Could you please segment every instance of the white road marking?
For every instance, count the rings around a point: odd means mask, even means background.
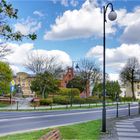
[[[98,110],[96,111],[91,111],[79,112],[71,113],[63,114],[49,115],[38,116],[34,116],[28,117],[29,116],[25,117],[15,118],[1,119],[0,122],[9,121],[19,120],[28,119],[42,118],[49,117],[54,117],[58,116],[56,117],[61,116],[75,115],[83,114],[92,113],[98,112],[102,112],[102,110]],[[111,112],[109,111],[114,111],[115,110],[116,112],[116,109],[109,109],[106,111]],[[129,108],[120,108],[122,109],[118,109],[121,110],[125,110]],[[132,108],[136,108],[138,107],[134,107]]]

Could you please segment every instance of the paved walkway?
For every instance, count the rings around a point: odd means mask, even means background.
[[[136,118],[138,117],[130,119],[125,120],[121,120],[115,123],[115,126],[114,126],[118,136],[118,140],[140,140],[140,117]]]
[[[103,135],[101,139],[104,140],[140,140],[140,116],[134,116],[136,117],[132,116],[134,117],[131,116],[131,118],[125,117],[126,118],[110,119],[107,121],[107,130],[108,130],[107,134]]]

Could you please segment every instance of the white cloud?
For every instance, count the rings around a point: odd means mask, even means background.
[[[97,37],[98,36],[102,36],[102,27],[103,25],[101,9],[98,6],[97,8],[94,0],[92,3],[87,0],[86,0],[84,4],[82,5],[81,9],[77,10],[68,10],[64,12],[62,16],[56,18],[55,23],[56,24],[51,25],[51,30],[46,32],[44,36],[44,39],[47,40],[60,40],[76,38],[83,38],[93,36]],[[112,27],[112,23],[108,21],[108,24],[106,24],[106,33],[113,33],[115,32],[115,28]]]
[[[20,45],[12,43],[8,43],[9,49],[10,47],[13,53],[9,54],[11,55],[6,56],[6,60],[11,66],[11,67],[14,71],[14,73],[18,72],[23,70],[23,66],[25,63],[27,59],[28,55],[29,54],[37,52],[38,54],[39,55],[51,57],[55,57],[58,64],[61,64],[63,67],[70,66],[72,61],[71,60],[70,56],[65,52],[64,51],[56,50],[49,50],[51,51],[41,49],[35,50],[34,49],[34,44],[30,43],[25,43]]]
[[[109,73],[109,78],[111,81],[115,81],[119,80],[119,74],[115,73]]]
[[[20,71],[19,67],[14,65],[10,65],[10,66],[12,70],[14,75],[19,72],[20,72]]]
[[[56,64],[60,64],[65,67],[66,66],[70,66],[71,65],[71,61],[70,57],[66,52],[58,50],[49,50],[51,51],[44,50],[38,49],[40,50],[35,50],[31,52],[36,54],[37,53],[39,55],[46,57],[46,56],[51,58],[54,57],[55,58],[55,62]]]
[[[118,11],[117,12],[118,16],[116,17],[118,17],[117,22],[120,27],[124,27],[124,30],[122,36],[121,34],[121,38],[120,38],[123,43],[140,43],[140,38],[139,40],[140,32],[140,27],[139,29],[140,23],[140,7],[136,7],[132,12],[127,12],[126,9],[121,9]]]
[[[117,72],[124,66],[128,58],[136,56],[134,57],[137,57],[140,61],[140,45],[138,44],[122,44],[122,45],[116,48],[106,48],[106,65],[108,69],[109,67],[109,69],[114,71]],[[102,63],[103,57],[103,50],[102,46],[97,46],[92,48],[87,52],[86,56],[89,57],[94,57],[98,59],[100,63],[101,61]]]
[[[39,16],[39,17],[43,17],[45,15],[40,11],[34,11],[33,14]]]
[[[20,31],[23,35],[27,35],[31,33],[33,33],[37,31],[41,28],[41,22],[37,22],[37,21],[33,19],[28,17],[26,20],[21,20],[21,22],[19,22],[14,25],[15,31]]]

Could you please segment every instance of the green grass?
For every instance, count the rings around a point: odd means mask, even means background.
[[[100,130],[101,124],[100,120],[94,120],[96,121],[91,121],[84,123],[72,125],[59,127],[58,128],[60,131],[62,139],[70,139],[87,140],[98,140],[100,136]],[[44,130],[41,130],[28,133],[17,134],[15,135],[11,135],[3,137],[0,137],[0,140],[36,140],[38,139],[43,135],[49,132],[52,129],[48,129]]]
[[[72,139],[87,140],[98,140],[100,136],[100,132],[101,122],[98,120],[94,121],[92,121],[88,122],[75,125],[65,126],[59,128],[60,131],[63,139]]]

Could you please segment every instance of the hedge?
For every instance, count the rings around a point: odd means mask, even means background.
[[[70,95],[75,96],[79,96],[80,94],[80,93],[79,89],[75,88],[60,88],[60,89],[57,93],[57,95],[64,96],[72,96]]]
[[[73,103],[78,104],[84,104],[86,102],[85,98],[80,98],[79,96],[75,96],[77,97],[74,97],[73,101],[72,99]]]
[[[66,96],[55,96],[53,99],[53,103],[64,105],[71,103],[70,102],[69,98]]]
[[[53,102],[53,100],[51,99],[41,99],[40,101],[40,105],[51,105]]]

